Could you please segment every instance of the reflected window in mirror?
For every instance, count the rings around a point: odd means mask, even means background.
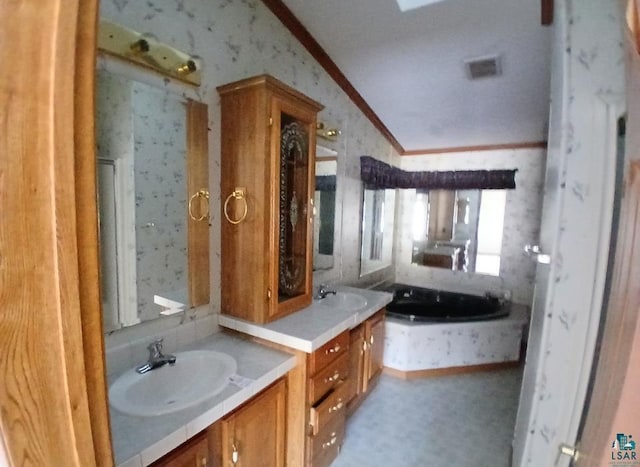
[[[412,228],[413,243],[412,254],[412,263],[419,265],[473,273],[499,275],[506,195],[506,190],[416,190],[413,209]]]
[[[337,161],[333,158],[317,158],[315,165],[315,183],[314,206],[314,244],[313,267],[314,271],[319,270],[328,270],[333,268],[334,264],[334,241],[335,235],[336,201]]]
[[[363,194],[361,249],[361,276],[382,269],[391,265],[392,257],[395,204],[395,190],[390,189],[384,190],[365,189]]]
[[[178,302],[189,304],[189,267],[190,221],[187,214],[189,150],[188,99],[159,88],[99,69],[96,76],[97,179],[100,232],[100,251],[104,330],[109,331],[159,317],[164,308],[156,303],[158,297],[168,297]]]

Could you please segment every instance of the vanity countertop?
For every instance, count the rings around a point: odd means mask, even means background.
[[[257,324],[237,318],[225,315],[219,315],[219,325],[237,331],[305,352],[311,353],[342,332],[356,326],[392,301],[393,295],[385,292],[342,286],[337,286],[336,291],[359,294],[366,299],[367,303],[365,307],[354,311],[346,311],[337,307],[330,308],[319,304],[315,299],[310,306],[278,320],[265,324]]]
[[[115,462],[118,467],[140,467],[148,465],[180,445],[246,401],[294,368],[296,361],[295,356],[229,335],[222,333],[217,333],[207,338],[191,344],[179,350],[213,350],[231,355],[237,361],[237,383],[230,383],[221,393],[206,401],[185,410],[165,415],[149,417],[128,416],[111,409],[110,414]]]

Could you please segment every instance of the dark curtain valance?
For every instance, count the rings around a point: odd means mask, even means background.
[[[439,171],[429,172],[423,171],[411,172],[402,170],[368,156],[361,156],[361,178],[366,189],[422,189],[426,190],[437,189],[457,190],[462,189],[512,189],[516,188],[515,175],[517,169],[509,170],[478,170],[456,171]]]
[[[332,191],[336,191],[336,175],[325,175],[321,176],[315,176],[315,190],[318,191],[327,192]]]

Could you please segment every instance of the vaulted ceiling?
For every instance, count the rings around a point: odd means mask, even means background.
[[[281,0],[330,58],[321,62],[333,62],[373,112],[379,118],[378,127],[388,130],[387,135],[397,148],[407,152],[457,147],[531,143],[546,140],[549,100],[550,28],[541,24],[541,2],[533,0],[421,0],[404,0],[414,4],[427,3],[403,12],[395,0]],[[500,76],[470,80],[465,67],[466,60],[498,55],[501,68]]]

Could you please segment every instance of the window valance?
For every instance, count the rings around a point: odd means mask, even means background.
[[[485,170],[441,171],[405,171],[378,160],[370,156],[361,156],[361,178],[366,189],[422,189],[426,190],[437,189],[455,190],[470,189],[515,189],[515,175],[518,169],[504,170]]]

